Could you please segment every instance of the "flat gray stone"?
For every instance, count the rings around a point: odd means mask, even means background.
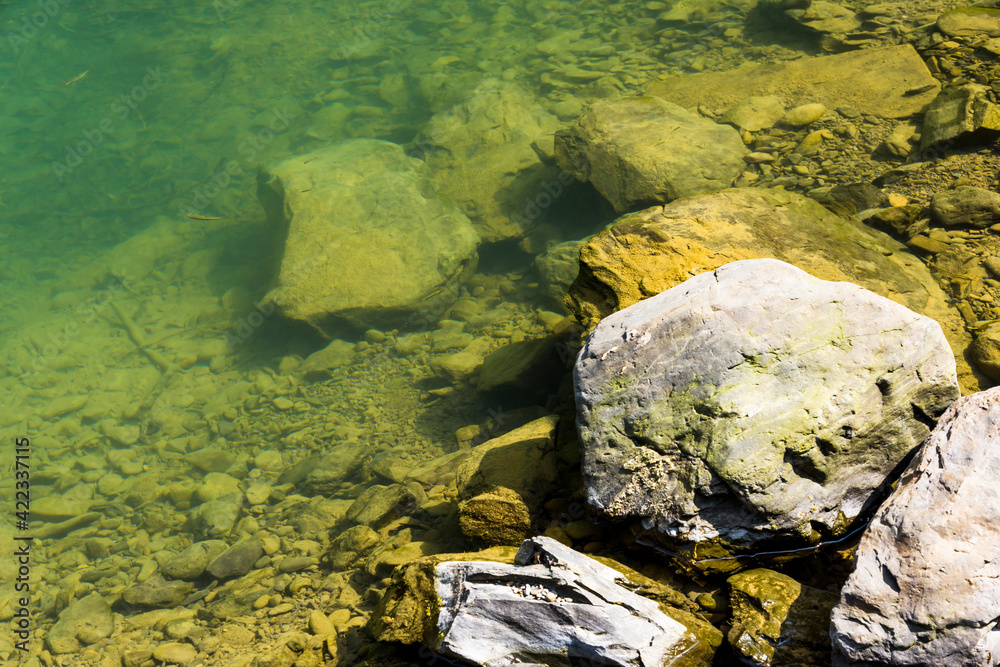
[[[431,174],[425,162],[405,155],[402,147],[388,142],[369,139],[355,139],[307,154],[299,155],[270,166],[259,176],[259,197],[280,242],[287,232],[277,284],[265,299],[276,304],[285,316],[308,323],[329,336],[340,319],[365,328],[382,324],[401,323],[421,309],[440,312],[457,297],[457,288],[475,269],[479,239],[468,218],[454,205],[438,195],[431,183]]]
[[[959,395],[954,359],[938,323],[853,284],[821,281],[782,261],[762,259],[733,262],[608,316],[599,323],[578,356],[574,372],[584,475],[591,503],[613,518],[636,520],[665,539],[684,545],[709,540],[736,549],[753,547],[777,539],[808,545],[841,534],[877,497],[887,475],[928,435],[932,422]]]
[[[667,202],[681,197],[728,188],[745,166],[742,157],[748,153],[737,130],[689,112],[675,104],[651,96],[600,100],[587,107],[575,125],[556,134],[556,156],[560,167],[582,181],[588,181],[621,213],[638,207]]]
[[[854,570],[843,589],[840,602],[833,612],[831,631],[835,665],[1000,665],[1000,549],[1000,497],[997,493],[997,481],[1000,477],[1000,387],[961,398],[944,414],[888,500],[880,507],[857,547]]]
[[[639,596],[616,583],[623,577],[616,571],[547,537],[539,537],[524,541],[512,565],[479,561],[442,563],[437,566],[435,584],[440,602],[436,651],[447,658],[477,665],[539,665],[594,664],[625,667],[647,667],[666,664],[698,642],[683,625],[665,615],[655,602]]]

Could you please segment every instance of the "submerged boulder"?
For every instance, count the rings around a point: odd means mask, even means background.
[[[737,260],[773,257],[808,269],[809,273],[821,279],[853,282],[940,322],[955,354],[961,385],[967,391],[978,391],[980,383],[963,356],[972,340],[963,320],[924,262],[909,252],[903,244],[856,221],[837,216],[811,198],[776,189],[742,188],[691,197],[621,217],[611,228],[589,239],[580,252],[580,273],[567,294],[566,304],[588,330],[593,328],[601,318],[672,287],[697,274]]]
[[[737,130],[689,112],[677,105],[654,97],[634,97],[598,101],[588,107],[573,127],[556,133],[556,154],[560,167],[583,181],[589,181],[619,212],[691,195],[729,187],[745,166],[742,157],[748,153]]]
[[[835,665],[998,665],[1000,657],[1000,549],[1000,498],[995,490],[1000,473],[1000,387],[959,399],[942,417],[894,491],[872,520],[856,549],[855,568],[842,591],[840,603],[834,610],[831,629]]]
[[[558,169],[542,162],[532,143],[550,139],[558,124],[556,117],[545,110],[538,99],[514,83],[489,79],[476,88],[467,100],[433,116],[416,139],[414,154],[423,157],[431,169],[436,189],[459,204],[472,221],[483,241],[490,242],[522,237],[532,228],[534,219],[531,203],[553,180],[557,186]]]
[[[702,558],[781,542],[801,546],[844,535],[851,523],[876,500],[887,477],[928,434],[934,421],[959,395],[952,355],[938,323],[851,283],[822,281],[789,264],[771,259],[736,261],[602,319],[581,350],[574,371],[584,475],[591,503],[612,518],[635,520],[658,537],[692,554],[695,544]],[[732,560],[706,566],[732,568]]]
[[[259,177],[259,197],[285,248],[275,286],[267,297],[288,317],[306,322],[328,336],[340,320],[364,328],[398,323],[420,311],[441,312],[457,297],[458,287],[476,268],[478,237],[467,217],[434,191],[426,164],[405,154],[399,145],[377,140],[356,139],[270,165]]]

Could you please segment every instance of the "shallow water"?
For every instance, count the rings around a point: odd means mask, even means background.
[[[305,382],[294,375],[296,364],[325,343],[313,331],[281,320],[258,303],[275,275],[273,239],[256,196],[256,173],[266,163],[358,136],[409,143],[432,114],[450,108],[486,79],[517,81],[567,124],[587,99],[638,91],[659,76],[732,67],[782,55],[769,26],[743,23],[747,2],[464,1],[272,2],[259,1],[86,3],[52,0],[0,3],[0,240],[0,425],[5,441],[30,437],[34,530],[96,511],[83,527],[56,533],[69,539],[40,542],[32,577],[41,584],[34,611],[55,610],[62,573],[94,565],[84,540],[101,537],[123,541],[115,577],[100,586],[102,593],[121,592],[157,550],[176,549],[197,538],[187,519],[206,469],[191,465],[189,455],[211,445],[229,453],[247,481],[270,481],[309,454],[356,442],[372,459],[409,464],[456,450],[455,429],[479,424],[483,436],[504,432],[508,407],[450,387],[427,371],[426,357],[412,357],[371,334],[327,380]],[[600,229],[615,217],[582,185],[545,210],[538,223],[547,231],[533,249],[510,242],[483,249],[477,285],[501,296],[493,322],[476,332],[492,345],[545,333],[533,311],[556,310],[528,269],[537,245],[582,237]],[[345,480],[328,495],[350,501],[369,482],[363,475]],[[436,331],[439,313],[427,313],[418,324],[392,338]],[[662,21],[669,10],[684,10],[687,21]],[[5,559],[0,573],[10,585],[12,566]],[[2,497],[10,504],[13,487],[5,482]],[[344,333],[352,344],[362,340],[360,331]]]

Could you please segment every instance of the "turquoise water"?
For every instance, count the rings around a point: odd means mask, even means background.
[[[542,335],[565,313],[529,268],[533,257],[553,243],[593,234],[615,217],[589,187],[577,186],[538,216],[539,234],[480,248],[480,268],[461,294],[480,322],[459,333],[437,326],[443,312],[422,313],[419,323],[388,334],[346,332],[342,361],[324,379],[304,380],[294,371],[326,341],[305,326],[284,321],[261,303],[277,269],[274,238],[257,197],[257,172],[266,164],[359,136],[408,145],[433,115],[451,108],[487,79],[518,83],[566,125],[590,98],[640,92],[649,81],[672,74],[734,67],[755,53],[729,46],[722,36],[740,25],[741,3],[584,2],[532,1],[493,2],[381,0],[363,3],[254,1],[90,3],[50,0],[0,4],[0,285],[0,428],[6,441],[27,436],[32,440],[32,531],[52,538],[38,544],[36,622],[44,628],[67,600],[95,589],[112,599],[144,575],[157,552],[175,552],[205,535],[194,519],[206,477],[205,450],[225,452],[224,470],[246,487],[257,482],[279,487],[279,475],[304,457],[345,447],[362,452],[367,463],[326,492],[337,501],[349,502],[378,477],[376,463],[413,465],[458,449],[457,429],[475,425],[482,441],[529,417],[432,372],[432,355],[482,341],[482,350]],[[85,543],[97,539],[116,544],[113,577],[82,582],[65,574],[111,563]],[[245,512],[233,535],[248,532],[268,514],[259,509]],[[430,499],[454,497],[447,483],[430,487]],[[12,618],[12,594],[5,588],[0,619]],[[684,10],[687,23],[661,20],[670,9]],[[463,546],[435,533],[441,549]],[[0,572],[11,583],[9,561]]]

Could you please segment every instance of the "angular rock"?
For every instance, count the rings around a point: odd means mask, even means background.
[[[853,282],[939,321],[954,351],[964,391],[978,391],[980,381],[963,357],[972,341],[964,322],[925,264],[896,240],[856,222],[835,215],[813,199],[775,189],[741,188],[691,198],[621,217],[612,228],[595,236],[582,248],[580,273],[567,295],[567,305],[588,330],[594,327],[601,318],[678,284],[692,276],[740,259],[772,257],[806,268],[817,278]]]
[[[330,377],[333,371],[348,365],[352,362],[355,355],[354,344],[341,340],[333,340],[324,348],[308,356],[296,370],[305,379],[311,381]]]
[[[1000,470],[1000,387],[960,398],[945,414],[910,465],[895,491],[876,513],[857,547],[854,570],[842,591],[840,602],[833,612],[831,631],[835,665],[996,665],[1000,660],[1000,629],[995,625],[1000,617],[1000,499],[996,491]]]
[[[477,388],[480,392],[501,395],[511,402],[518,401],[522,403],[539,400],[556,389],[563,375],[565,353],[561,353],[563,342],[559,336],[552,335],[541,338],[520,341],[508,344],[486,355],[482,362]]]
[[[749,96],[775,95],[787,106],[794,106],[804,101],[819,102],[831,109],[848,104],[862,113],[885,118],[905,118],[921,113],[941,88],[911,44],[895,46],[858,50],[829,56],[811,57],[775,64],[746,66],[731,71],[678,76],[655,82],[647,88],[647,94],[662,98],[687,108],[703,105],[713,109],[726,109]],[[859,77],[857,72],[865,72],[865,77]]]
[[[855,211],[860,211],[888,206],[888,197],[880,189],[869,183],[853,183],[851,184],[842,184],[834,186],[827,195],[827,199],[849,207],[853,207]]]
[[[59,613],[59,617],[46,636],[46,645],[53,654],[63,654],[77,652],[84,646],[90,645],[110,636],[114,630],[114,622],[112,609],[98,593],[93,593],[73,602]]]
[[[303,488],[311,495],[319,495],[326,496],[331,495],[360,468],[365,458],[369,453],[366,447],[356,442],[340,442],[326,451],[320,458],[306,462],[304,473]]]
[[[731,576],[727,581],[730,588],[732,626],[728,636],[730,645],[752,664],[781,665],[808,665],[816,667],[830,663],[829,619],[831,611],[838,601],[838,596],[828,592],[802,585],[786,575],[767,569],[754,569]]]
[[[1000,381],[1000,323],[993,323],[978,332],[970,350],[973,361],[985,374],[994,380]]]
[[[349,528],[340,533],[331,543],[327,555],[327,559],[334,571],[346,570],[370,552],[373,548],[379,544],[379,535],[369,527],[361,525],[357,525]]]
[[[543,536],[526,541],[514,556],[514,564],[471,560],[434,560],[397,570],[386,594],[370,624],[377,639],[411,642],[423,640],[437,653],[465,664],[597,664],[635,667],[666,664],[699,645],[699,640],[682,625],[662,612],[657,603],[637,595],[623,586],[626,579],[617,571]],[[409,609],[426,605],[431,599],[436,618],[410,618]],[[673,664],[692,664],[682,659]]]
[[[573,127],[556,133],[556,154],[559,166],[582,181],[589,181],[619,212],[695,194],[728,188],[744,167],[743,156],[748,153],[737,130],[691,113],[672,103],[652,97],[637,97],[596,101],[587,108]]]
[[[402,484],[394,484],[389,486],[373,485],[364,490],[347,511],[346,518],[350,521],[377,530],[397,519],[415,512],[420,503],[410,486]]]
[[[204,537],[220,537],[228,534],[235,526],[243,510],[244,498],[242,493],[234,493],[215,498],[198,506],[192,518],[192,524],[197,533]]]
[[[285,316],[306,322],[331,337],[338,320],[366,328],[403,321],[421,309],[440,312],[456,297],[458,286],[471,274],[477,262],[476,248],[479,239],[468,218],[434,191],[427,164],[406,155],[401,147],[384,141],[356,139],[270,165],[259,177],[258,196],[285,247],[276,286],[265,299],[277,305]]]
[[[468,100],[432,117],[414,142],[415,152],[425,160],[433,173],[433,180],[436,190],[458,203],[486,243],[521,237],[533,226],[534,219],[527,210],[525,202],[535,199],[547,182],[558,178],[557,169],[542,163],[532,146],[533,142],[554,133],[559,121],[544,109],[538,99],[514,83],[488,79],[474,90]]]
[[[538,419],[475,447],[458,466],[456,482],[461,500],[468,500],[482,493],[496,492],[499,488],[508,489],[518,494],[532,512],[537,510],[553,486],[557,478],[555,451],[558,417],[553,415]]]
[[[984,229],[1000,222],[1000,193],[973,186],[961,186],[956,188],[935,193],[931,199],[930,206],[931,212],[937,222],[944,227],[971,227],[977,229]]]
[[[514,566],[483,563],[445,563],[437,567],[437,593],[442,603],[437,623],[441,636],[435,649],[447,657],[482,665],[516,662],[542,663],[592,661],[605,665],[637,667],[664,664],[695,644],[696,639],[679,623],[662,613],[656,604],[618,585],[619,573],[545,536],[526,541],[516,554]]]
[[[579,252],[586,240],[573,240],[554,245],[534,260],[533,265],[540,278],[539,284],[545,295],[550,301],[558,305],[560,311],[564,308],[563,299],[567,290],[577,276],[579,269]]]
[[[154,574],[143,582],[127,589],[122,594],[122,599],[128,604],[142,607],[159,608],[172,608],[180,605],[193,590],[193,585],[187,582],[179,581],[168,581],[158,574]]]
[[[989,101],[988,94],[991,89],[985,85],[969,83],[961,86],[954,86],[944,89],[933,101],[925,113],[921,132],[920,151],[929,157],[934,156],[924,153],[941,142],[943,151],[960,141],[964,143],[981,140],[992,143],[1000,129],[1000,108]]]
[[[252,537],[241,540],[218,555],[209,563],[206,569],[207,573],[218,579],[226,579],[245,575],[252,569],[255,562],[260,559],[263,554],[263,545],[258,538]]]
[[[490,493],[479,494],[460,504],[459,513],[460,528],[465,536],[491,546],[507,545],[514,546],[519,545],[531,532],[531,521],[528,508],[518,494],[508,489],[501,487]]]
[[[227,546],[223,540],[210,540],[194,543],[163,564],[161,571],[166,578],[193,581],[202,575],[210,562],[220,554],[226,550]]]
[[[575,381],[584,475],[591,503],[613,518],[636,520],[661,538],[690,552],[698,542],[730,552],[781,540],[804,545],[843,535],[853,521],[878,498],[887,477],[929,433],[929,425],[959,394],[952,355],[938,323],[853,284],[821,281],[780,260],[763,259],[736,262],[697,276],[676,287],[605,318],[590,335],[576,362]]]
[[[972,6],[954,9],[940,15],[937,20],[937,29],[950,37],[975,37],[981,35],[992,37],[1000,36],[1000,11],[997,7],[979,6]]]

